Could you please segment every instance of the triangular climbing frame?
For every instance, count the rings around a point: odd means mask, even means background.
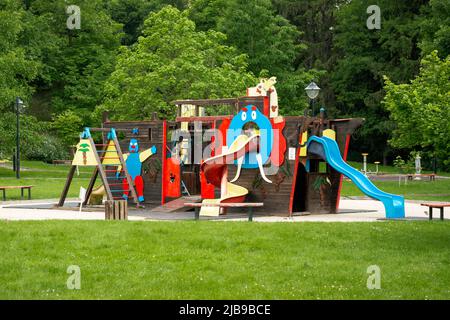
[[[59,207],[63,206],[77,166],[96,166],[87,189],[86,196],[84,202],[86,204],[91,194],[99,173],[105,189],[106,195],[108,200],[122,199],[122,195],[124,191],[129,191],[136,204],[139,203],[135,189],[127,169],[121,149],[114,129],[98,128],[85,128],[80,137],[80,141],[77,146],[77,150],[74,157],[66,182],[58,204]],[[96,131],[107,132],[107,144],[95,144],[89,131]],[[122,179],[126,179],[129,190],[122,190],[123,186]],[[120,176],[115,176],[118,171]],[[101,147],[98,151],[97,147]],[[113,179],[113,183],[109,182]]]

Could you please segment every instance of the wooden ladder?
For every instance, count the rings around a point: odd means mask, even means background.
[[[85,134],[84,138],[90,141],[97,164],[95,168],[86,191],[86,195],[83,204],[86,205],[94,187],[97,178],[99,174],[101,178],[108,200],[116,200],[123,199],[122,195],[117,193],[131,192],[132,197],[137,206],[139,205],[138,199],[133,182],[128,172],[114,127],[110,129],[104,128],[91,128],[85,130],[83,134]],[[57,207],[61,207],[63,206],[77,166],[76,165],[72,165],[70,170]],[[107,136],[106,143],[98,144],[96,145],[89,131],[94,131],[107,132]],[[107,147],[112,141],[117,153],[117,158],[108,156]],[[107,159],[117,159],[119,162],[112,164],[103,164],[103,160]],[[126,178],[129,190],[125,190],[120,187],[124,185],[119,181]],[[122,167],[121,172],[122,176],[117,177],[116,175],[118,167]],[[98,150],[96,147],[102,147]],[[115,169],[110,169],[111,167],[115,167]]]

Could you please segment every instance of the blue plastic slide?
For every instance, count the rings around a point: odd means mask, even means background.
[[[329,165],[339,172],[343,174],[354,182],[358,188],[368,196],[382,202],[385,208],[386,214],[386,218],[390,219],[405,218],[404,199],[402,196],[386,193],[380,190],[362,173],[346,163],[342,158],[338,145],[335,141],[327,137],[323,137],[311,136],[307,144],[308,148],[308,152],[316,155],[327,161]]]

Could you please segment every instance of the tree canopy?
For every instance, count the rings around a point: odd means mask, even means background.
[[[450,56],[443,60],[439,58],[436,50],[423,59],[419,75],[408,84],[396,84],[387,77],[385,79],[386,96],[384,100],[384,104],[396,125],[390,144],[397,148],[431,151],[433,155],[439,158],[446,166],[450,168],[450,120]]]
[[[186,15],[170,5],[156,13],[151,13],[144,23],[143,34],[138,40],[137,45],[131,48],[123,47],[117,59],[116,69],[106,83],[105,88],[106,99],[100,110],[115,111],[116,116],[122,119],[140,119],[150,117],[153,112],[157,112],[163,117],[172,117],[176,114],[174,107],[170,102],[176,99],[201,98],[217,98],[227,96],[245,95],[245,88],[256,81],[252,73],[247,71],[247,55],[239,54],[234,48],[224,44],[225,36],[221,33],[213,30],[205,31],[196,31],[194,23]]]
[[[17,96],[19,96],[26,100],[30,99],[34,90],[30,83],[37,78],[42,66],[39,60],[34,57],[27,43],[29,39],[27,34],[31,26],[28,20],[30,16],[26,11],[21,8],[19,1],[13,0],[5,0],[0,6],[0,104],[0,112],[12,111],[12,106]]]
[[[277,76],[280,112],[285,115],[301,115],[309,103],[303,88],[313,80],[322,88],[317,104],[326,108],[329,117],[363,117],[367,122],[353,137],[352,149],[359,158],[359,152],[369,152],[369,161],[392,160],[397,154],[429,146],[400,143],[401,124],[392,102],[389,108],[385,107],[388,84],[410,85],[435,55],[445,62],[450,53],[450,2],[437,0],[390,1],[300,0],[72,0],[69,4],[79,6],[81,11],[81,29],[69,30],[66,25],[68,0],[2,0],[0,6],[0,121],[9,121],[15,98],[19,96],[28,106],[27,111],[34,121],[42,122],[42,128],[46,128],[47,142],[67,146],[74,143],[65,136],[79,130],[82,126],[99,125],[101,110],[111,110],[113,118],[138,119],[148,117],[155,111],[162,117],[172,118],[175,110],[170,102],[175,99],[232,97],[245,94],[246,87],[255,85],[259,77]],[[381,29],[367,29],[367,8],[374,3],[381,8]],[[429,98],[425,90],[417,90],[423,101]],[[5,141],[6,145],[12,146],[11,141]],[[426,57],[421,68],[419,62]]]

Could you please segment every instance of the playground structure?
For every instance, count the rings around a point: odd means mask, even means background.
[[[109,199],[127,198],[128,190],[136,203],[144,202],[150,206],[149,210],[168,212],[186,209],[187,202],[200,202],[205,205],[200,208],[200,216],[217,216],[237,207],[240,202],[263,203],[264,207],[255,207],[255,213],[262,212],[275,215],[289,215],[305,212],[316,214],[338,212],[343,175],[352,180],[366,195],[382,202],[385,208],[387,218],[404,218],[404,202],[403,197],[386,193],[378,189],[364,174],[345,163],[352,133],[363,124],[364,119],[328,119],[323,108],[317,117],[299,116],[280,116],[275,86],[276,78],[262,80],[256,87],[247,89],[247,97],[207,100],[179,100],[173,102],[177,109],[176,121],[160,120],[154,116],[152,120],[140,121],[111,121],[105,112],[101,131],[103,135],[103,145],[110,146],[118,155],[109,163],[98,157],[94,163],[88,155],[85,164],[77,151],[71,171],[78,165],[95,165],[94,176],[87,190],[87,199],[92,192],[96,176],[99,172],[105,189],[93,192],[105,191]],[[123,171],[122,195],[114,196],[108,191],[110,178],[105,172],[117,173]],[[144,157],[134,156],[134,164],[128,161],[129,156],[122,156],[121,150],[135,144],[138,138],[140,149],[149,150]],[[66,187],[59,205],[64,203],[63,199],[67,193]],[[121,140],[117,138],[116,131],[122,134]],[[118,166],[113,171],[107,166]],[[234,204],[220,207],[221,203]]]
[[[144,202],[143,191],[143,180],[141,176],[141,163],[157,152],[155,147],[139,152],[139,145],[137,139],[130,139],[129,146],[129,153],[123,154],[114,128],[107,129],[101,128],[85,128],[80,137],[80,141],[77,145],[75,154],[71,164],[71,168],[69,172],[68,177],[59,201],[58,206],[63,206],[74,175],[76,170],[77,166],[95,167],[86,192],[86,196],[82,205],[86,205],[89,201],[92,195],[98,195],[105,196],[107,200],[111,200],[123,199],[127,200],[130,192],[135,203],[139,206],[140,202]],[[106,134],[101,144],[96,144],[91,135],[91,131],[98,131]],[[99,174],[100,174],[102,185],[94,189],[94,185]],[[135,130],[133,133],[138,134]]]

